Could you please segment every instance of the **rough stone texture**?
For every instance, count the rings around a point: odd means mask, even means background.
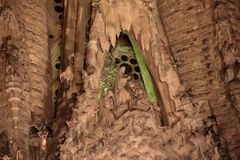
[[[26,53],[24,52],[23,45],[24,44],[21,40],[22,36],[22,27],[19,23],[19,18],[15,11],[17,7],[13,5],[12,1],[1,1],[1,11],[0,15],[1,19],[1,59],[2,63],[1,74],[1,98],[0,111],[2,115],[0,119],[1,131],[1,147],[0,147],[3,152],[1,156],[5,155],[14,158],[23,159],[23,157],[28,158],[28,123],[30,120],[30,109],[28,105],[28,101],[20,101],[24,98],[30,94],[25,88],[28,84],[26,80],[25,76],[27,76],[26,68],[24,68],[26,57],[25,58]]]
[[[17,1],[19,2],[8,0],[10,1],[1,1],[1,39],[6,39],[1,42],[1,57],[3,68],[1,80],[5,82],[1,84],[2,94],[1,98],[4,98],[0,105],[2,115],[0,120],[1,128],[1,135],[5,140],[5,148],[9,148],[8,153],[4,153],[10,158],[15,159],[29,159],[29,128],[33,125],[40,124],[49,116],[45,112],[45,107],[49,107],[47,113],[51,113],[51,109],[49,105],[49,98],[51,79],[49,69],[49,63],[47,35],[47,30],[46,7],[41,7],[46,5],[45,1]]]
[[[201,159],[240,159],[239,133],[240,93],[240,59],[239,55],[240,43],[240,2],[236,0],[125,0],[73,0],[55,1],[37,0],[0,0],[0,114],[0,158],[5,160],[14,159],[20,160],[31,159],[60,159],[64,160],[81,159]],[[115,47],[116,43],[121,32],[125,32],[137,42],[153,79],[159,99],[158,106],[150,102],[141,83],[130,79],[125,73],[125,67],[118,69],[113,87],[105,93],[103,97],[99,98],[105,60],[111,47]]]
[[[160,126],[159,116],[159,112],[145,99],[144,91],[138,87],[136,82],[123,81],[121,74],[116,83],[116,87],[114,91],[115,95],[106,96],[103,100],[103,104],[96,108],[97,104],[96,98],[98,93],[96,90],[86,89],[86,93],[78,97],[75,107],[73,109],[72,118],[67,123],[69,129],[64,144],[60,145],[60,159],[120,159],[220,159],[217,145],[221,140],[216,139],[218,136],[214,119],[211,119],[209,114],[201,112],[208,109],[207,101],[200,104],[195,104],[195,110],[192,110],[191,106],[186,106],[176,113],[176,117],[169,118],[173,121],[172,126]],[[128,103],[128,97],[123,96],[132,92],[137,92],[130,98],[131,103]],[[128,107],[126,111],[122,112],[124,107]],[[138,96],[143,97],[138,100]],[[111,101],[116,98],[116,102]],[[112,99],[111,97],[118,96]]]
[[[170,35],[165,34],[165,24],[160,21],[156,16],[158,14],[154,2],[137,1],[124,3],[124,7],[122,1],[114,1],[112,2],[102,1],[94,4],[97,9],[94,13],[93,23],[90,32],[90,39],[88,45],[88,51],[86,56],[87,72],[84,78],[84,93],[78,96],[70,121],[67,122],[68,130],[65,142],[59,146],[60,155],[60,159],[148,159],[219,159],[220,156],[228,158],[227,148],[221,149],[221,147],[225,147],[224,140],[219,134],[215,123],[215,119],[208,96],[205,92],[212,89],[205,83],[200,81],[204,78],[201,73],[195,76],[191,72],[185,76],[186,81],[190,78],[189,83],[184,83],[181,76],[185,71],[172,64],[178,64],[174,58],[174,52]],[[147,103],[142,96],[142,102],[135,101],[133,96],[128,100],[131,90],[131,82],[118,76],[113,93],[107,93],[102,103],[98,103],[97,100],[99,89],[99,81],[104,62],[105,56],[111,43],[115,47],[116,37],[122,31],[130,31],[131,27],[133,30],[133,34],[135,38],[139,43],[149,68],[151,72],[162,100],[162,104],[161,108],[165,111],[169,126],[167,127],[161,127],[155,116],[160,114],[152,111],[154,107]],[[202,69],[203,75],[208,72],[208,68],[202,65],[199,56],[195,59],[190,55],[202,49],[192,48],[186,44],[179,47],[189,47],[190,52],[188,52],[189,64],[186,64],[185,73],[194,67]],[[192,88],[194,83],[198,85],[196,92],[192,93]],[[125,17],[130,11],[135,19],[129,17]],[[189,38],[185,40],[193,40],[185,35],[179,39]],[[146,109],[138,106],[143,103]],[[179,36],[172,36],[177,41]],[[136,87],[133,92],[138,93]],[[197,97],[194,94],[204,95]],[[133,111],[130,106],[134,106]],[[160,137],[164,137],[162,142]]]
[[[237,33],[239,21],[236,17],[239,16],[239,1],[213,1],[215,2],[207,1],[190,1],[182,1],[178,3],[173,0],[161,0],[159,3],[159,10],[171,47],[173,55],[176,61],[176,65],[182,83],[189,92],[188,96],[191,96],[193,101],[197,101],[201,99],[209,100],[212,112],[216,119],[219,129],[226,140],[232,159],[239,159],[239,125],[239,117],[238,110],[239,106],[237,97],[239,96],[238,91],[240,86],[239,79],[236,77],[239,72],[238,66],[239,62],[239,44],[237,44]]]
[[[31,76],[29,76],[30,83],[31,87],[31,99],[35,99],[33,100],[31,105],[33,114],[35,119],[33,121],[40,122],[44,119],[43,115],[46,114],[51,113],[50,102],[50,93],[51,78],[50,61],[50,57],[48,49],[48,42],[46,10],[46,1],[25,1],[20,1],[23,12],[22,18],[25,29],[25,34],[26,39],[25,41],[29,57],[28,61],[29,65],[28,71]],[[45,109],[47,110],[46,113],[44,107],[49,107]]]

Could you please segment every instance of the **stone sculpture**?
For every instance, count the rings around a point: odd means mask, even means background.
[[[173,160],[186,159],[200,160],[239,159],[240,155],[239,135],[240,87],[239,51],[240,45],[240,3],[236,0],[187,0],[183,1],[169,0],[40,0],[23,0],[19,1],[9,0],[0,0],[0,114],[0,159],[7,160],[37,160],[44,159],[53,160],[57,159],[68,160],[82,159],[87,160],[95,159],[116,160],[141,159],[146,160],[169,159]],[[157,102],[150,101],[145,83],[140,76],[145,73],[140,67],[141,61],[133,56],[138,48],[150,73],[149,80],[152,80]],[[104,79],[105,74],[112,76],[111,83],[105,89],[102,85],[108,83],[108,77]],[[115,64],[114,60],[128,62]],[[130,58],[134,62],[130,67]],[[123,32],[128,36],[123,38]],[[132,43],[131,38],[137,43]]]

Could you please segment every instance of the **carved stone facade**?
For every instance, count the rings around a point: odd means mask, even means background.
[[[19,1],[11,0],[0,0],[0,114],[0,159],[7,160],[25,160],[54,159],[71,160],[80,159],[93,160],[102,159],[106,160],[116,159],[123,160],[134,159],[138,160],[191,159],[201,160],[240,159],[240,128],[239,114],[240,108],[240,57],[239,53],[240,45],[240,2],[236,0],[187,0],[183,1],[171,0],[51,0],[23,0]],[[142,56],[143,61],[137,57],[137,53]],[[130,58],[133,62],[125,62]],[[152,84],[154,89],[149,91]],[[125,63],[116,62],[121,60]],[[133,68],[127,64],[131,63]]]

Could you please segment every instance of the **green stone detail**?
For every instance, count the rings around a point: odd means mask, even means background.
[[[142,77],[146,91],[150,101],[155,104],[159,103],[158,102],[157,94],[156,94],[153,81],[150,73],[145,62],[143,55],[141,52],[141,49],[139,48],[137,43],[132,37],[129,33],[122,33],[128,35],[130,41],[132,45],[136,58],[139,65]]]
[[[125,53],[129,53],[130,52],[134,53],[132,50],[132,48],[128,46],[124,46],[116,45],[115,50]]]
[[[51,61],[52,75],[52,79],[53,83],[52,88],[52,104],[55,108],[55,103],[57,100],[56,90],[59,90],[60,86],[59,78],[60,72],[60,70],[56,68],[56,64],[59,63],[60,65],[60,61],[59,58],[63,52],[62,41],[61,39],[58,39],[52,46],[51,50],[50,48],[51,56]]]
[[[98,98],[100,99],[103,98],[106,94],[108,90],[112,90],[114,87],[114,86],[116,79],[116,74],[119,68],[116,65],[113,57],[111,52],[110,52],[106,55],[104,67],[100,78],[100,93]]]

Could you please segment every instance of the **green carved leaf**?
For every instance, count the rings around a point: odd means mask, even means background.
[[[141,49],[139,48],[137,43],[132,37],[129,33],[125,32],[122,34],[126,34],[128,37],[132,45],[136,58],[137,61],[139,65],[142,77],[144,84],[144,86],[150,101],[155,104],[159,103],[158,102],[157,94],[156,94],[153,81],[150,73],[145,62],[143,55],[141,52]]]
[[[51,59],[52,75],[53,84],[52,87],[52,102],[54,106],[54,102],[55,103],[57,99],[57,94],[56,96],[57,89],[58,91],[60,87],[59,76],[60,72],[59,68],[56,67],[56,64],[59,64],[60,66],[60,57],[63,52],[62,41],[61,39],[58,39],[52,46],[50,50],[51,54]]]

